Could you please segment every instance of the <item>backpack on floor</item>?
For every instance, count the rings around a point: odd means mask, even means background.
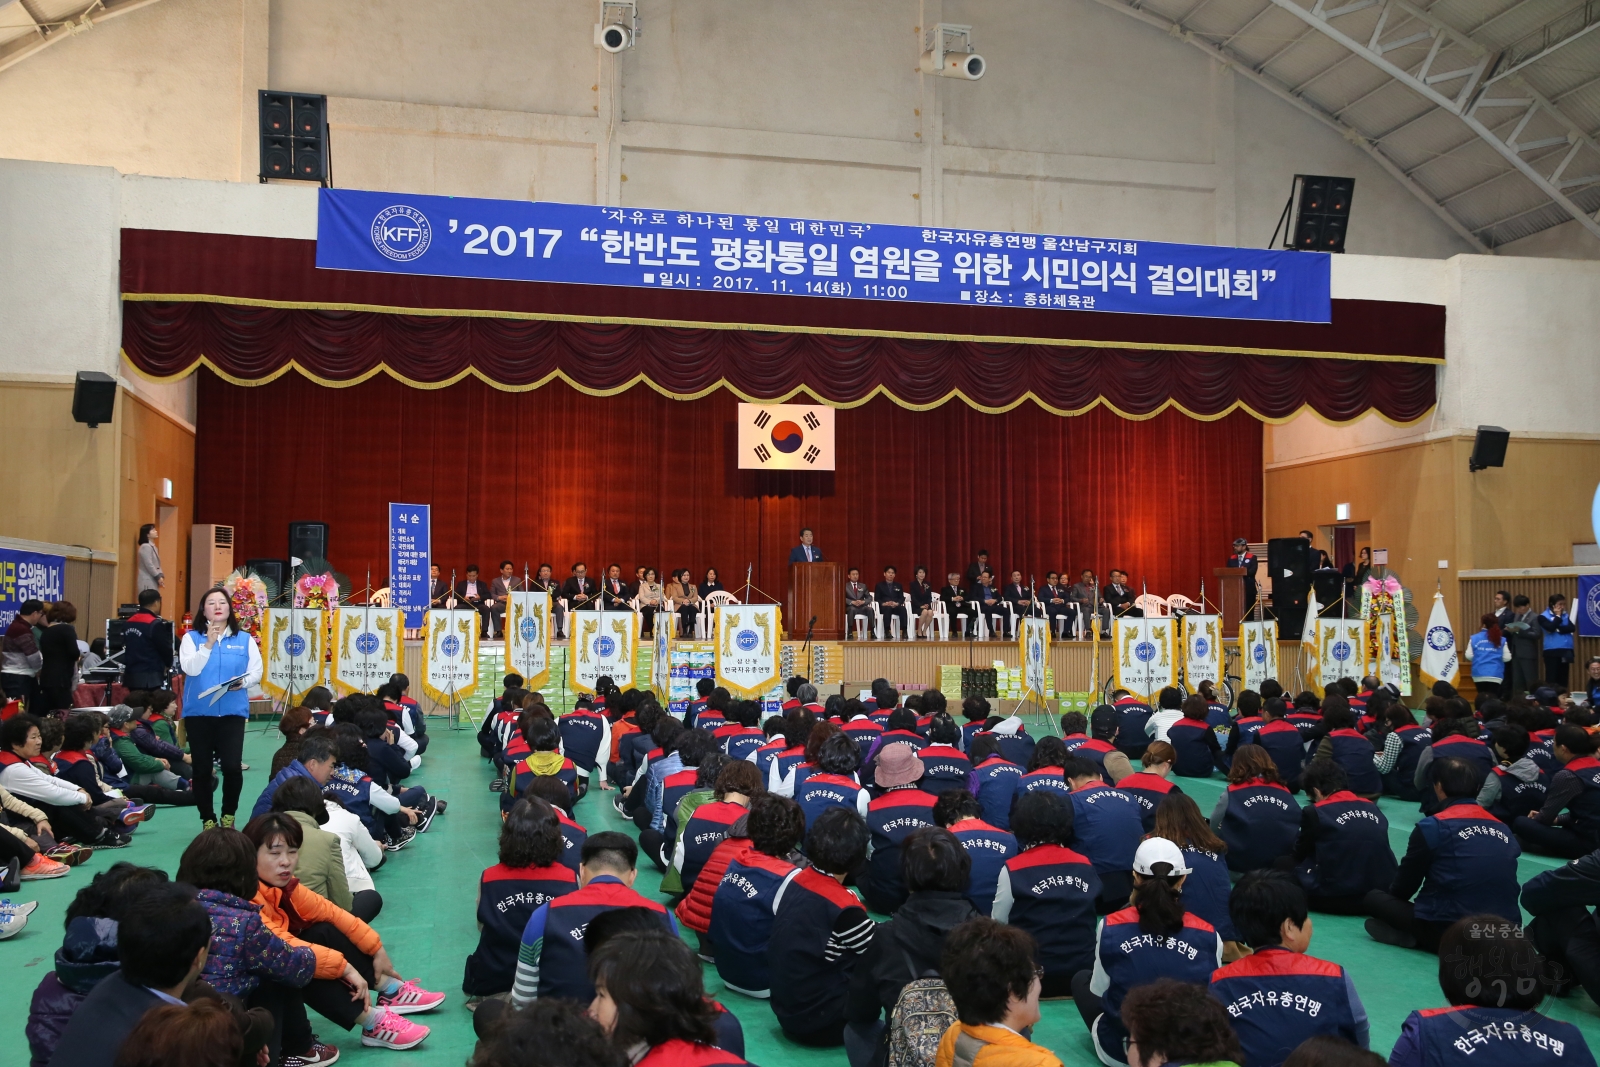
[[[943,1036],[958,1020],[955,1005],[942,979],[930,971],[906,984],[900,992],[888,1023],[888,1067],[934,1067],[937,1052]],[[907,954],[906,959],[909,972],[915,975],[918,971]]]

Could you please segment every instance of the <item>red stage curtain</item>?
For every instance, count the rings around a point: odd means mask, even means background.
[[[513,386],[534,386],[560,374],[586,390],[613,393],[642,380],[677,398],[701,395],[725,383],[748,399],[784,398],[804,388],[831,404],[855,404],[881,390],[908,406],[932,407],[959,395],[978,409],[1001,411],[1030,396],[1058,414],[1079,413],[1103,401],[1123,415],[1146,416],[1172,404],[1194,417],[1215,418],[1241,405],[1262,418],[1284,420],[1308,405],[1331,421],[1353,420],[1374,408],[1398,423],[1418,419],[1434,405],[1436,364],[1030,344],[1003,344],[812,333],[771,332],[264,307],[204,302],[139,302],[124,303],[124,349],[140,368],[158,375],[181,374],[202,358],[234,381],[261,382],[292,364],[329,385],[358,380],[384,367],[413,385],[437,384],[474,370],[492,382]]]
[[[292,374],[260,387],[239,387],[201,370],[196,461],[196,521],[234,524],[236,559],[282,556],[291,519],[329,522],[331,560],[359,583],[370,566],[375,586],[387,583],[387,502],[432,503],[433,558],[448,572],[476,561],[489,573],[502,557],[533,566],[546,560],[564,577],[572,561],[669,568],[717,566],[727,587],[742,585],[748,562],[756,585],[782,601],[787,589],[787,556],[801,524],[812,525],[828,558],[862,566],[871,581],[884,564],[931,566],[937,586],[948,569],[964,570],[978,547],[988,547],[998,570],[1018,568],[1042,582],[1045,570],[1122,567],[1154,592],[1197,594],[1200,578],[1225,560],[1234,536],[1261,537],[1262,433],[1260,422],[1241,412],[1202,422],[1169,410],[1145,421],[1124,420],[1103,409],[1064,419],[1029,403],[996,416],[958,404],[918,413],[881,398],[837,414],[837,472],[747,472],[735,468],[735,397],[724,389],[685,403],[639,387],[611,397],[590,396],[559,382],[528,393],[505,392],[471,378],[439,390],[417,390],[383,376],[337,392]]]

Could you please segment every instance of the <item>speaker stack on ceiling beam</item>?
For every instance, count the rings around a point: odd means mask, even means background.
[[[313,181],[326,185],[331,183],[326,96],[276,92],[262,89],[258,94],[260,146],[260,179],[264,182],[270,179]]]
[[[1295,175],[1291,200],[1292,210],[1288,232],[1289,246],[1297,249],[1338,253],[1344,252],[1354,182],[1354,178],[1308,175]]]

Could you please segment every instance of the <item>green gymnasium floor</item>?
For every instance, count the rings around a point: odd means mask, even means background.
[[[420,1049],[404,1052],[362,1048],[356,1038],[322,1022],[318,1033],[341,1048],[344,1063],[412,1062],[457,1067],[469,1057],[474,1041],[460,986],[464,957],[476,946],[475,897],[479,872],[496,861],[497,795],[488,791],[489,767],[479,757],[472,731],[450,732],[442,719],[430,722],[432,745],[416,781],[450,801],[450,810],[408,848],[392,856],[375,878],[386,905],[376,925],[399,968],[428,988],[447,992],[450,998],[438,1012],[416,1018],[434,1029]],[[199,826],[191,810],[163,808],[156,819],[140,828],[130,849],[98,855],[64,879],[26,884],[11,899],[40,901],[25,932],[0,944],[0,967],[9,995],[0,1000],[4,1032],[12,1034],[0,1065],[25,1063],[24,1027],[29,998],[60,944],[65,906],[90,874],[121,858],[175,871],[180,854]],[[1372,1048],[1386,1057],[1406,1014],[1414,1008],[1442,1005],[1433,956],[1379,945],[1366,938],[1359,919],[1318,915],[1312,952],[1349,967],[1372,1020]],[[844,1050],[810,1050],[786,1042],[765,1004],[722,991],[713,967],[706,967],[707,987],[742,1020],[750,1060],[765,1067],[844,1067]],[[1047,1002],[1035,1039],[1053,1050],[1070,1067],[1092,1067],[1097,1063],[1071,1001]],[[266,781],[265,771],[280,738],[275,728],[255,723],[246,738],[246,811]],[[1547,1007],[1552,1015],[1578,1024],[1600,1050],[1600,1009],[1582,992]],[[609,806],[614,794],[595,791],[578,806],[577,819],[589,829],[634,829]],[[1416,816],[1415,805],[1385,800],[1394,849],[1401,854]],[[1223,781],[1182,780],[1182,786],[1209,813]],[[1556,864],[1543,858],[1523,858],[1523,880]],[[659,878],[647,864],[637,887],[649,896],[658,888]]]

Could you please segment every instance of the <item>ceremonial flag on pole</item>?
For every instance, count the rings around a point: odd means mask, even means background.
[[[651,672],[651,687],[663,702],[669,699],[671,679],[671,637],[675,619],[671,614],[658,613],[654,633]]]
[[[1023,618],[1019,637],[1024,699],[1044,703],[1049,690],[1047,673],[1049,664],[1050,634],[1049,619],[1032,616]]]
[[[371,693],[399,671],[405,611],[398,607],[388,608],[372,605],[356,606],[340,606],[334,613],[333,684],[341,694]]]
[[[1317,642],[1320,608],[1314,588],[1310,593],[1301,636],[1301,653],[1300,670],[1304,684],[1320,698],[1324,692],[1321,680],[1321,670]]]
[[[778,605],[734,604],[718,604],[715,622],[715,676],[717,684],[727,688],[732,695],[746,699],[760,699],[782,678],[780,662],[782,634],[781,611]]]
[[[1324,618],[1317,621],[1316,655],[1318,670],[1318,687],[1323,690],[1340,678],[1350,678],[1359,681],[1363,673],[1363,660],[1361,654],[1361,643],[1363,639],[1363,625],[1359,619]]]
[[[1114,620],[1113,643],[1116,666],[1116,684],[1145,702],[1153,700],[1160,690],[1174,684],[1176,677],[1174,648],[1175,620],[1168,618],[1148,618],[1122,617]]]
[[[324,639],[326,623],[325,611],[318,609],[280,607],[266,609],[261,632],[265,661],[261,689],[275,700],[294,700],[322,682],[324,677]]]
[[[634,679],[639,616],[634,611],[577,611],[567,616],[573,646],[569,650],[569,681],[575,691],[594,694],[596,683],[601,676],[609,676],[619,689],[625,690],[635,685]]]
[[[480,617],[475,610],[430,610],[424,617],[424,641],[422,649],[422,691],[437,703],[448,705],[458,703],[473,694],[478,682],[478,652]]]
[[[1246,688],[1259,691],[1261,685],[1266,679],[1278,679],[1278,641],[1277,624],[1274,619],[1258,622],[1246,622],[1241,624],[1240,635],[1244,665],[1244,683]]]
[[[1423,678],[1429,685],[1441,681],[1454,685],[1458,679],[1459,663],[1455,636],[1448,615],[1442,592],[1436,591],[1430,616],[1424,637],[1420,663],[1420,671]]]
[[[524,689],[537,692],[547,683],[550,671],[549,643],[550,623],[550,594],[543,591],[513,591],[507,594],[506,635],[506,661],[508,673],[516,673],[524,678]]]
[[[1211,615],[1189,614],[1181,620],[1184,639],[1184,680],[1191,690],[1196,689],[1201,681],[1221,682],[1222,678],[1221,620],[1219,616]]]

